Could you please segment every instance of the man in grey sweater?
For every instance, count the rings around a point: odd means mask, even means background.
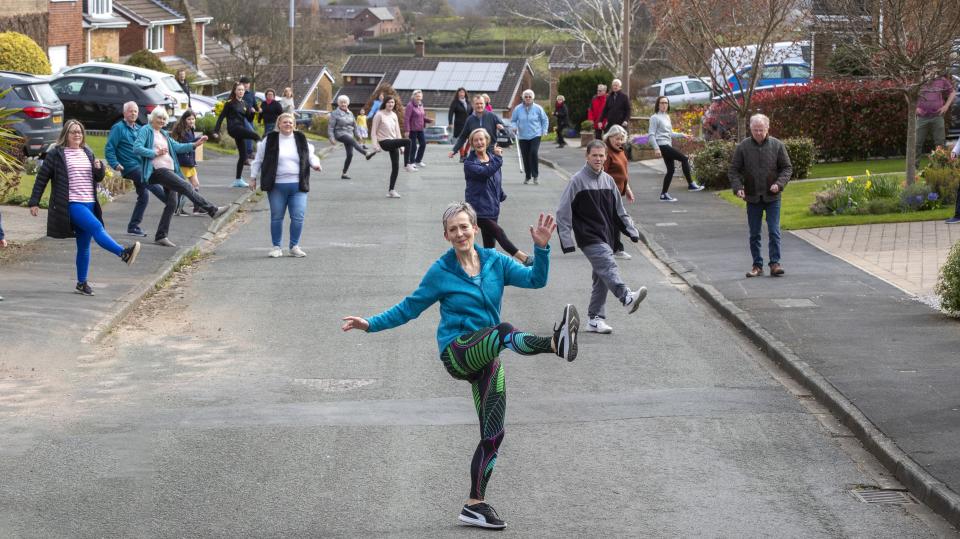
[[[740,142],[736,148],[728,174],[734,194],[746,201],[749,232],[749,243],[753,261],[752,269],[746,273],[746,277],[763,276],[763,258],[761,252],[761,230],[764,213],[767,221],[770,276],[782,276],[784,271],[780,263],[781,250],[780,217],[781,194],[792,175],[792,166],[785,146],[776,138],[768,136],[770,118],[760,113],[750,118],[751,136]]]
[[[639,234],[630,216],[625,209],[618,189],[612,177],[602,169],[606,158],[606,144],[595,139],[586,146],[586,165],[571,178],[561,197],[556,214],[559,237],[563,253],[573,252],[577,246],[584,252],[593,269],[593,287],[588,311],[589,319],[587,331],[605,334],[611,333],[612,329],[605,321],[605,306],[608,290],[614,294],[626,308],[628,313],[635,313],[648,292],[644,286],[632,292],[622,281],[613,253],[613,246],[619,231],[636,243],[639,239]]]

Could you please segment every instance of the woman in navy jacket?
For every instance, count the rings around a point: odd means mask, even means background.
[[[521,251],[512,243],[498,224],[500,205],[507,197],[502,188],[502,149],[498,146],[494,146],[492,156],[486,151],[491,141],[485,129],[479,128],[470,133],[468,140],[473,150],[464,162],[464,171],[466,180],[465,199],[476,211],[484,248],[494,248],[497,242],[509,254],[527,266],[533,265],[533,257]]]
[[[246,140],[260,141],[260,136],[247,126],[246,122],[252,122],[256,111],[244,101],[245,88],[242,83],[236,82],[229,97],[225,103],[218,118],[213,133],[219,133],[222,122],[226,119],[228,134],[235,140],[238,152],[238,159],[236,167],[236,177],[231,187],[249,187],[242,177],[242,171],[248,159],[254,157],[247,153]]]

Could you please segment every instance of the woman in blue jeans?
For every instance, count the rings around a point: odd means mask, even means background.
[[[282,256],[281,244],[284,215],[289,211],[291,221],[289,235],[290,256],[303,258],[306,254],[299,245],[307,203],[310,169],[321,171],[320,161],[315,154],[313,145],[308,143],[305,135],[295,130],[295,117],[289,113],[282,113],[277,120],[277,130],[267,134],[264,139],[258,146],[255,159],[251,166],[251,189],[255,189],[258,177],[262,190],[268,193],[268,198],[271,214],[271,237],[273,246],[269,253],[270,258],[278,258]]]
[[[105,231],[100,207],[97,197],[97,184],[104,178],[105,169],[100,160],[95,159],[93,152],[85,144],[85,130],[79,121],[71,119],[65,122],[55,146],[48,152],[38,173],[28,206],[33,217],[39,215],[39,202],[49,182],[51,186],[47,218],[47,235],[54,238],[66,238],[75,237],[77,246],[76,265],[77,281],[75,292],[91,297],[95,294],[87,282],[90,259],[91,240],[95,240],[102,248],[112,253],[129,265],[135,261],[140,250],[140,242],[135,242],[125,247],[120,245]]]

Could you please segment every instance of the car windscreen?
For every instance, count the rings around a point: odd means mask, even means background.
[[[170,76],[165,76],[167,77],[162,77],[161,81],[166,88],[170,91],[179,93],[183,93],[183,90],[180,86],[176,79]]]
[[[51,105],[60,105],[61,103],[56,94],[48,83],[43,83],[39,84],[34,84],[29,86],[38,101],[44,104]]]

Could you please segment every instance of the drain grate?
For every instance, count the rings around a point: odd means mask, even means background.
[[[886,489],[866,488],[868,489],[854,489],[850,491],[858,500],[864,503],[875,504],[911,504],[915,502],[907,491]]]

